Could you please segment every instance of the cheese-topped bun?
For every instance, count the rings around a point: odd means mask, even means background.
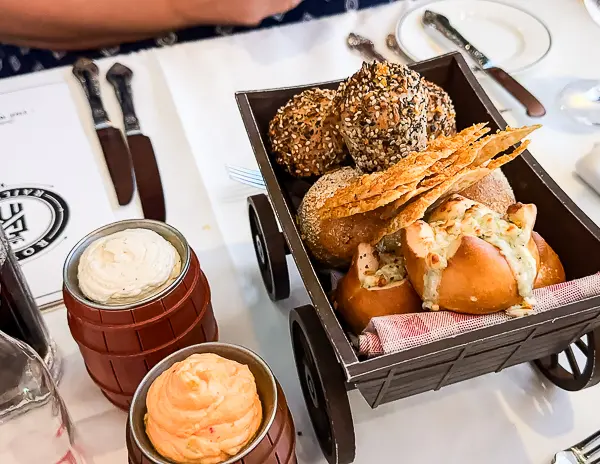
[[[340,314],[354,332],[359,335],[373,317],[384,316],[396,314],[417,312],[421,310],[421,300],[414,290],[407,276],[404,259],[401,255],[388,253],[378,253],[374,247],[363,242],[358,248],[353,258],[350,270],[342,279],[337,288],[335,298],[335,305]]]
[[[533,290],[539,266],[539,251],[531,235],[538,210],[533,204],[515,204],[508,208],[507,214],[503,216],[481,204],[458,195],[452,195],[431,213],[428,222],[418,221],[403,231],[402,246],[408,275],[416,291],[422,297],[424,309],[433,310],[445,309],[468,314],[485,314],[506,310],[515,315],[522,315],[533,307]]]
[[[566,278],[563,266],[557,254],[538,233],[534,231],[532,237],[538,249],[540,260],[539,268],[534,288],[540,288],[560,283],[565,282]]]

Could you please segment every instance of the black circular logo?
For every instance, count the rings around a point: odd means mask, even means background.
[[[64,199],[55,192],[40,187],[29,187],[7,188],[0,185],[0,223],[4,229],[4,233],[17,258],[21,261],[37,256],[49,249],[59,239],[67,224],[69,216],[68,206]]]

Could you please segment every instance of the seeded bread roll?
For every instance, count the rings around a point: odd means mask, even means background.
[[[428,92],[419,74],[402,65],[385,62],[364,63],[361,69],[347,80],[339,89],[340,131],[358,168],[364,172],[380,171],[394,164],[410,152],[423,150],[427,143],[427,114]]]
[[[505,214],[509,206],[516,203],[515,195],[506,177],[500,169],[496,169],[491,173],[478,182],[464,190],[460,194],[465,197],[485,205],[491,209],[501,214]]]
[[[280,108],[270,123],[269,132],[272,149],[275,155],[276,162],[282,166],[287,172],[296,177],[318,176],[338,166],[343,161],[347,153],[343,140],[337,127],[337,117],[334,111],[333,101],[336,94],[335,90],[321,89],[309,89],[293,97],[287,104]]]
[[[427,135],[429,140],[442,136],[452,136],[456,134],[456,113],[452,102],[449,95],[442,88],[431,82],[424,80],[423,81],[428,91],[427,116]]]
[[[323,175],[309,190],[304,197],[298,211],[298,222],[301,235],[304,242],[313,256],[322,263],[331,268],[343,268],[349,265],[353,255],[359,244],[372,242],[386,225],[387,221],[381,219],[381,211],[377,210],[362,214],[355,215],[339,219],[323,219],[320,210],[326,199],[333,195],[337,190],[346,186],[354,179],[360,175],[358,171],[350,167],[346,167]]]

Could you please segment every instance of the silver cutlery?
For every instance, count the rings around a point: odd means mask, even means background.
[[[482,71],[489,75],[499,84],[503,87],[526,108],[527,114],[531,117],[540,117],[545,115],[546,111],[542,103],[517,81],[504,70],[494,65],[489,58],[480,51],[454,28],[446,16],[427,10],[426,10],[423,16],[423,21],[424,25],[432,28],[439,32],[445,37],[463,50],[475,61]]]
[[[600,464],[600,430],[599,430],[582,441],[571,447],[556,454],[551,464]]]
[[[412,58],[408,56],[400,46],[397,39],[395,34],[388,34],[386,37],[386,43],[387,47],[397,55],[405,60],[409,64],[416,62]],[[478,73],[482,70],[476,66],[472,66],[471,69],[474,73]]]
[[[369,61],[385,61],[386,59],[376,50],[372,41],[365,37],[355,33],[350,33],[347,38],[347,43],[350,48],[359,52]],[[394,34],[389,34],[386,38],[386,43],[387,47],[399,56],[403,58],[408,65],[415,62],[403,52]],[[512,111],[509,107],[504,109],[499,109],[500,114]],[[475,68],[474,71],[478,68]]]
[[[265,185],[264,180],[261,174],[258,170],[250,169],[238,166],[232,165],[225,165],[230,179],[237,182],[259,189],[266,189]]]
[[[350,33],[346,40],[348,47],[359,52],[370,61],[386,61],[386,58],[377,51],[374,46],[373,42],[369,39],[365,37],[355,33]]]
[[[113,86],[122,111],[126,138],[133,166],[138,193],[145,218],[166,222],[165,198],[159,169],[151,139],[142,133],[139,121],[135,111],[131,83],[134,75],[132,70],[120,63],[115,63],[109,70],[106,76],[109,83]]]
[[[92,60],[85,58],[80,58],[75,63],[72,69],[72,73],[79,81],[87,97],[98,138],[115,191],[119,205],[126,205],[131,202],[135,189],[133,169],[130,153],[121,130],[113,125],[103,105],[100,89],[99,74],[99,68]]]
[[[399,44],[395,35],[396,34],[388,34],[386,37],[386,44],[388,48],[398,56],[405,60],[408,65],[414,62],[402,49]]]

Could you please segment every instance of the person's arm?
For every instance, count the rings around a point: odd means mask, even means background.
[[[296,6],[300,0],[100,0],[29,0],[22,2],[11,0],[0,0],[0,42],[23,46],[65,50],[82,49],[111,45],[138,40],[154,36],[163,32],[203,24],[238,24],[249,25],[256,24],[269,15],[284,12]]]

